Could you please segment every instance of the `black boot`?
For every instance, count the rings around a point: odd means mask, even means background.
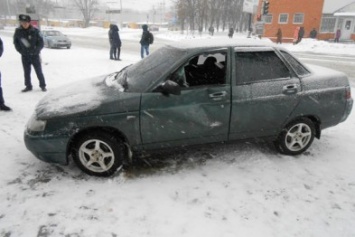
[[[12,109],[4,104],[1,104],[0,106],[0,110],[5,111],[9,111]]]
[[[26,87],[26,88],[21,91],[23,92],[27,92],[32,90],[32,87]]]

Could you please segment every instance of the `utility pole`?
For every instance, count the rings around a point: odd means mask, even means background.
[[[7,0],[7,5],[8,13],[8,17],[11,18],[11,16],[9,4],[9,0]]]

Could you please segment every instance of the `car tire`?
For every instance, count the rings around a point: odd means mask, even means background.
[[[72,46],[67,46],[67,49],[70,49],[71,47]]]
[[[312,143],[314,139],[316,131],[315,125],[310,119],[306,118],[300,118],[290,123],[283,129],[278,138],[274,143],[277,150],[281,153],[287,155],[298,155],[302,153],[308,149]]]
[[[123,142],[119,139],[108,133],[101,131],[94,131],[96,132],[86,133],[79,137],[74,144],[73,149],[72,155],[74,161],[81,170],[90,175],[104,177],[110,176],[116,172],[118,168],[122,168],[123,161],[124,155],[124,146]]]

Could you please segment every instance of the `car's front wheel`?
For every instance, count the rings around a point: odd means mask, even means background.
[[[105,177],[110,176],[114,173],[117,169],[122,167],[123,160],[124,156],[124,147],[123,142],[119,139],[108,133],[100,131],[95,131],[95,132],[83,134],[79,139],[77,139],[74,145],[73,153],[72,153],[74,161],[81,170],[90,175]]]
[[[301,118],[292,122],[285,127],[280,134],[278,138],[275,142],[275,146],[278,151],[283,154],[290,155],[298,155],[302,153],[309,148],[313,141],[316,131],[314,123],[310,119],[306,118]]]

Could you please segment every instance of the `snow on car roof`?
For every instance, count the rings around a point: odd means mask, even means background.
[[[246,46],[244,47],[249,47],[258,46],[256,47],[266,46],[275,47],[275,45],[270,43],[271,42],[259,39],[250,38],[240,39],[241,38],[235,39],[218,39],[210,38],[208,39],[195,39],[183,40],[169,44],[169,45],[177,48],[186,49],[207,48],[229,47],[241,47]]]

